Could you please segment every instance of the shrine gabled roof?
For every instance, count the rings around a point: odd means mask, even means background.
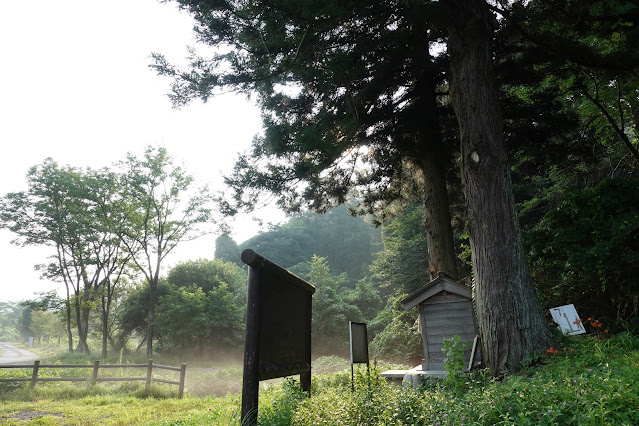
[[[446,291],[472,300],[472,291],[470,287],[459,283],[443,272],[439,272],[438,276],[433,280],[424,286],[416,290],[401,301],[402,305],[405,310],[411,309],[426,300],[434,296],[442,291]]]

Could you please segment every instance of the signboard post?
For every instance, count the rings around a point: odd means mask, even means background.
[[[248,265],[248,281],[245,348],[243,380],[241,422],[250,425],[257,424],[259,381],[275,378],[299,374],[302,389],[310,396],[311,382],[311,331],[312,297],[315,287],[254,251],[247,248],[241,255],[242,261]]]
[[[368,346],[367,327],[365,323],[362,323],[349,321],[349,336],[350,348],[351,370],[351,380],[352,390],[354,390],[354,363],[366,363],[368,372],[370,372]]]

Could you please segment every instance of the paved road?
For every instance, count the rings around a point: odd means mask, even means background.
[[[0,356],[0,364],[4,364],[17,363],[35,360],[40,357],[38,355],[28,350],[19,348],[9,343],[4,342],[0,342],[0,352],[2,353]]]

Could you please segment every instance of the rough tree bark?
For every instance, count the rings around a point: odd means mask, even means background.
[[[457,260],[451,223],[450,206],[447,188],[446,173],[447,157],[441,133],[436,88],[436,75],[440,70],[433,64],[427,45],[423,55],[417,59],[424,71],[422,77],[419,81],[421,117],[419,130],[422,138],[420,165],[423,177],[423,187],[424,201],[423,208],[428,250],[430,280],[436,279],[438,272],[443,272],[454,278],[458,278]]]
[[[427,241],[430,278],[435,279],[440,271],[445,273],[454,278],[458,278],[457,264],[451,222],[449,199],[446,184],[445,169],[442,162],[435,155],[431,154],[423,156],[422,163],[422,172],[424,176],[424,203],[423,207]]]
[[[483,360],[494,376],[506,370],[514,371],[520,368],[521,362],[535,352],[542,353],[552,344],[552,337],[542,315],[540,307],[528,270],[515,212],[507,156],[504,144],[502,116],[499,107],[498,92],[493,74],[491,41],[495,20],[488,10],[484,0],[446,0],[449,16],[450,95],[459,125],[461,144],[461,164],[467,207],[468,226],[476,284],[475,285],[478,324],[481,338]]]

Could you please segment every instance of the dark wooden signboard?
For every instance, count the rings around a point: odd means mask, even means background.
[[[246,331],[241,418],[242,424],[257,424],[257,416],[259,381],[299,374],[302,389],[310,395],[311,351],[311,331],[312,297],[316,287],[252,250],[248,249],[241,254],[242,261],[249,266],[246,320]]]

